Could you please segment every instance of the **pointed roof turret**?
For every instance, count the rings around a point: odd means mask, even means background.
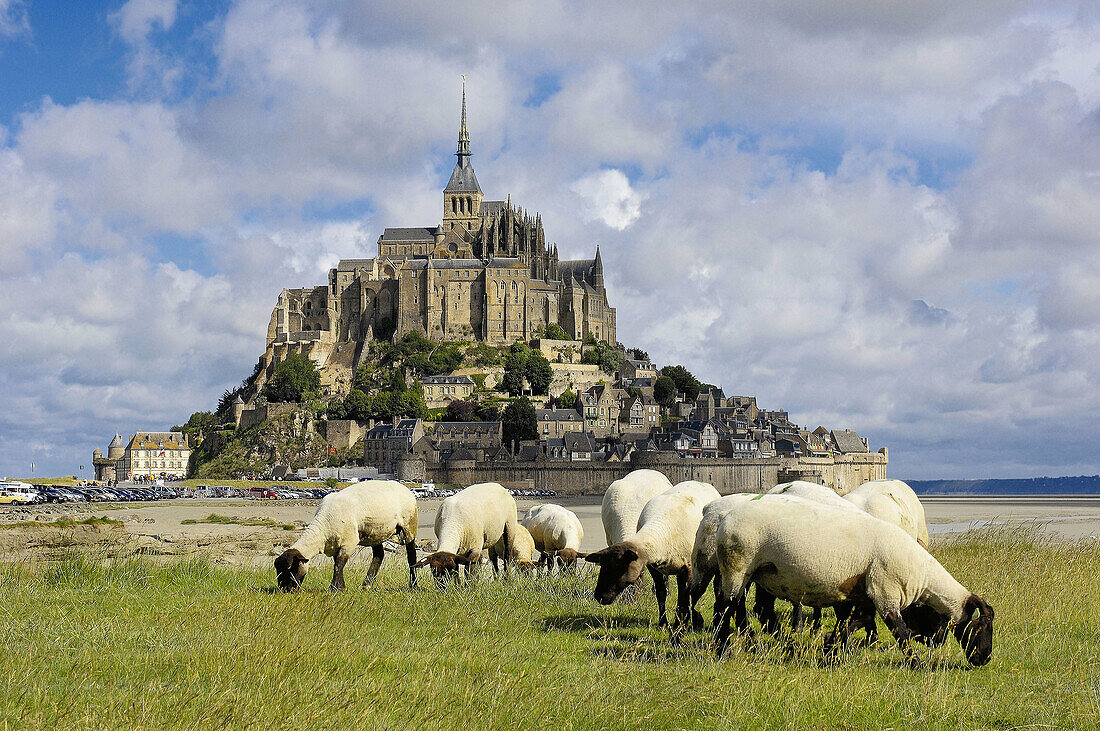
[[[471,155],[466,110],[465,77],[463,75],[462,106],[461,119],[457,150],[455,154],[459,158],[444,192],[449,193],[482,193],[470,161]]]
[[[470,155],[469,142],[469,136],[467,122],[465,78],[463,74],[462,81],[462,92],[461,119],[458,143],[459,141],[458,155]]]

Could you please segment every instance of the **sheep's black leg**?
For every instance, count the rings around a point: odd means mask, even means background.
[[[654,567],[649,567],[649,570],[654,580],[654,591],[657,599],[659,614],[659,621],[658,626],[667,626],[668,624],[666,613],[667,585],[667,578]]]
[[[754,613],[760,621],[764,631],[774,635],[779,633],[780,628],[779,621],[775,609],[775,604],[776,598],[757,584],[755,594]]]
[[[691,623],[691,610],[690,605],[689,582],[690,574],[689,570],[685,569],[676,574],[677,593],[676,614],[674,621],[674,626],[678,628],[688,628]]]
[[[821,631],[822,625],[822,607],[814,607],[813,609],[811,629],[811,636],[816,636]]]
[[[792,602],[791,623],[791,628],[792,632],[797,632],[801,629],[802,621],[802,605],[798,602]]]
[[[733,603],[734,622],[740,634],[749,638],[753,637],[753,631],[748,619],[748,615],[746,599],[747,586]]]
[[[417,559],[415,542],[405,532],[404,536],[406,542],[405,546],[409,568],[410,588],[415,588],[417,584],[416,579],[416,573],[413,567],[417,563]]]
[[[920,659],[913,650],[910,642],[912,634],[901,615],[897,610],[882,614],[883,618],[888,628],[897,640],[900,648],[903,654],[911,666],[916,666],[920,664]]]
[[[831,658],[836,655],[838,644],[841,649],[847,649],[851,630],[851,621],[853,605],[847,601],[833,606],[836,617],[836,625],[833,631],[826,639],[824,645],[826,656]]]
[[[350,553],[344,549],[340,549],[334,557],[334,571],[332,581],[330,585],[330,590],[333,591],[343,590],[345,588],[344,575],[344,568],[350,557]]]
[[[498,562],[498,555],[494,548],[489,548],[489,555],[490,561],[492,565],[494,577],[496,577],[499,573],[500,568]]]
[[[505,575],[509,575],[510,561],[513,549],[514,536],[511,535],[506,524],[503,533],[504,545],[504,549],[502,557],[504,571]]]
[[[728,603],[721,590],[720,581],[720,576],[716,574],[713,579],[714,606],[713,617],[713,626],[716,632],[720,621]]]
[[[720,659],[727,654],[728,650],[731,620],[733,612],[733,606],[736,601],[736,598],[733,602],[723,601],[720,616],[716,609],[715,624],[715,638],[716,656]]]
[[[372,547],[373,555],[372,561],[369,567],[362,586],[366,588],[372,584],[377,574],[384,559],[384,547],[380,544]]]

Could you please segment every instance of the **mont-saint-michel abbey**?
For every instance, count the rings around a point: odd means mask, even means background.
[[[291,352],[305,352],[321,366],[336,357],[351,366],[357,344],[417,330],[434,339],[468,339],[500,344],[533,337],[540,328],[556,323],[572,338],[616,342],[615,309],[608,304],[601,256],[597,245],[592,259],[560,260],[557,245],[547,242],[541,216],[527,212],[509,200],[486,200],[472,165],[464,88],[456,163],[442,196],[442,220],[431,226],[388,228],[378,237],[376,258],[343,260],[329,272],[328,284],[309,288],[283,290],[271,317],[267,338],[267,364],[276,363]]]

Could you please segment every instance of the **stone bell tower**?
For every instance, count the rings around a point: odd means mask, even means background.
[[[483,195],[470,161],[470,143],[467,124],[465,81],[463,77],[461,121],[456,155],[458,160],[443,194],[444,213],[442,229],[447,233],[461,226],[468,231],[476,231],[480,224],[480,208]]]

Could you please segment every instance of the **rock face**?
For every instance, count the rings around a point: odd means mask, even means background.
[[[204,462],[196,466],[192,473],[199,478],[228,478],[251,473],[266,473],[274,463],[285,465],[292,469],[322,466],[328,457],[328,444],[316,430],[317,420],[313,412],[306,408],[284,409],[274,417],[248,428],[224,435],[218,444],[203,456]]]

